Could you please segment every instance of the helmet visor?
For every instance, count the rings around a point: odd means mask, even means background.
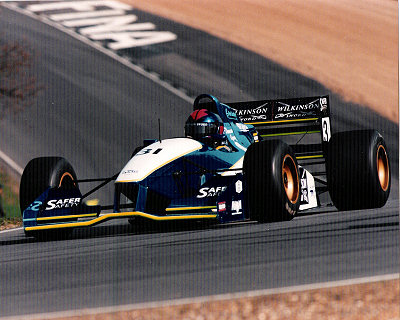
[[[198,123],[192,122],[194,123],[187,123],[185,126],[185,136],[189,136],[196,139],[216,134],[218,131],[218,125],[214,123]]]

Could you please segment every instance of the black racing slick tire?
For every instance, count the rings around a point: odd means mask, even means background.
[[[345,210],[378,208],[384,206],[389,196],[391,183],[389,158],[387,148],[384,140],[380,133],[375,130],[359,130],[333,134],[327,148],[327,160],[326,165],[328,186],[331,199],[334,205],[340,210]]]
[[[25,168],[22,175],[20,185],[20,205],[21,213],[39,196],[48,188],[63,187],[70,188],[77,187],[75,180],[77,180],[76,174],[73,168],[68,161],[60,157],[41,157],[39,158],[35,158],[30,161]]]
[[[250,218],[261,222],[282,221],[291,220],[295,216],[299,209],[300,203],[300,181],[297,161],[292,148],[281,140],[271,140],[252,144],[247,150],[244,157],[243,168],[244,176],[246,183],[246,192],[247,206],[250,213]]]
[[[20,185],[20,204],[21,214],[23,214],[24,210],[48,188],[78,188],[78,184],[74,181],[78,180],[76,174],[70,163],[65,159],[61,157],[41,157],[39,158],[35,158],[30,161],[25,168],[22,175]],[[27,236],[33,236],[37,237],[51,234],[51,231],[43,232],[25,232]],[[58,231],[58,234],[63,233]],[[70,231],[66,231],[67,234]]]

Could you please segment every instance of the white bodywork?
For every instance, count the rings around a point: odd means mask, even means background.
[[[304,201],[305,203],[301,205],[299,209],[300,211],[317,207],[318,206],[317,195],[316,191],[314,178],[311,173],[304,169],[302,176],[300,177],[301,201]]]
[[[126,165],[120,173],[115,182],[117,183],[126,182],[135,182],[143,180],[155,171],[168,163],[173,161],[178,158],[202,148],[202,144],[195,140],[186,138],[176,138],[174,139],[168,139],[156,142],[140,150]]]

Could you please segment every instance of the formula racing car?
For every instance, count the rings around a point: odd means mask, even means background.
[[[78,179],[71,164],[62,157],[42,157],[31,160],[24,169],[20,186],[20,207],[23,214],[23,225],[26,235],[39,237],[63,230],[91,226],[115,218],[126,218],[132,223],[139,217],[156,221],[181,220],[208,220],[223,223],[248,220],[263,222],[290,220],[299,212],[323,206],[321,195],[329,195],[328,199],[340,210],[383,207],[388,199],[391,181],[388,151],[383,137],[376,130],[363,130],[331,133],[329,96],[227,103],[220,103],[217,98],[204,93],[195,99],[193,109],[185,125],[185,137],[146,140],[133,153],[131,158],[119,173],[105,179]],[[91,194],[110,182],[114,182],[114,203],[106,205],[91,204],[87,200]],[[81,193],[79,185],[95,181],[102,183],[86,194]]]

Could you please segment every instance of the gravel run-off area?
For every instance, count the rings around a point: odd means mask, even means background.
[[[399,111],[398,96],[398,54],[399,48],[398,1],[388,0],[267,0],[195,0],[191,1],[173,0],[122,0],[137,8],[179,22],[204,31],[255,52],[288,68],[318,81],[334,92],[338,93],[346,100],[368,106],[398,124]]]

